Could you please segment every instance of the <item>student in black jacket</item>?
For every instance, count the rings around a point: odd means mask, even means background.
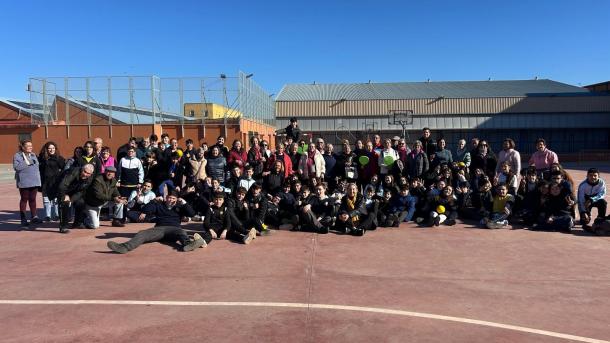
[[[248,230],[243,224],[236,220],[229,207],[228,209],[224,202],[225,194],[222,192],[215,192],[212,204],[206,213],[203,226],[206,234],[215,239],[223,239],[227,238],[233,241],[241,242],[248,245],[256,236],[256,231],[253,229]]]
[[[182,199],[179,198],[179,192],[173,191],[167,196],[165,202],[160,199],[151,202],[143,208],[143,213],[156,216],[156,226],[146,230],[139,231],[133,238],[126,242],[122,243],[117,243],[113,241],[108,241],[107,245],[112,251],[123,254],[135,249],[142,244],[152,242],[164,241],[173,242],[180,241],[183,251],[188,252],[207,245],[211,240],[211,236],[204,234],[204,238],[196,233],[191,240],[186,232],[180,226],[182,218],[190,217],[194,215],[192,208]]]
[[[262,193],[262,187],[256,183],[250,189],[247,199],[251,217],[250,222],[247,226],[255,228],[258,234],[269,233],[267,226],[264,222],[266,216],[267,206],[267,201],[266,197]]]

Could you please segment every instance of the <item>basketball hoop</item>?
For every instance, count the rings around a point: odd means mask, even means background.
[[[407,126],[413,125],[413,110],[389,110],[388,125],[400,125],[402,128],[402,137],[408,139],[406,131]]]

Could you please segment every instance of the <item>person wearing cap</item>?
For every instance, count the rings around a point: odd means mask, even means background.
[[[392,137],[392,148],[396,150],[398,148],[399,144],[401,138],[399,136],[396,136]]]
[[[99,226],[99,217],[101,208],[107,204],[114,203],[114,214],[112,222],[112,226],[119,227],[125,226],[121,221],[123,217],[123,205],[127,202],[126,198],[120,196],[117,186],[117,181],[115,177],[116,173],[116,168],[112,166],[107,166],[105,170],[104,174],[96,176],[91,185],[87,190],[85,196],[85,226],[90,229],[97,229]]]
[[[194,216],[194,212],[190,205],[183,199],[179,198],[179,192],[174,190],[169,193],[165,200],[160,197],[144,206],[142,211],[147,215],[156,217],[156,223],[155,227],[140,231],[131,239],[123,243],[119,243],[112,241],[108,241],[107,245],[109,249],[115,252],[123,254],[135,249],[145,243],[165,241],[173,243],[179,241],[182,246],[182,250],[186,252],[195,250],[200,247],[204,247],[211,241],[211,237],[204,233],[204,237],[196,233],[191,239],[185,230],[180,227],[182,221]]]

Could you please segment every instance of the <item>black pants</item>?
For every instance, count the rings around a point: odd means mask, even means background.
[[[74,226],[78,226],[82,224],[84,220],[85,216],[85,204],[82,193],[76,193],[70,197],[70,202],[66,202],[61,199],[59,212],[60,216],[60,227],[68,228],[70,220],[71,209],[74,208],[75,214],[74,222]]]
[[[607,207],[607,203],[605,199],[601,199],[597,201],[593,203],[592,203],[590,207],[585,209],[585,211],[581,214],[581,218],[583,218],[582,214],[584,213],[588,214],[591,218],[592,221],[593,219],[591,213],[592,208],[597,208],[598,212],[598,218],[605,218],[606,214]],[[585,222],[581,219],[581,223]]]
[[[163,241],[174,242],[179,241],[185,247],[190,241],[186,231],[179,227],[173,226],[157,226],[152,228],[140,231],[131,239],[124,244],[129,251],[133,250],[142,244],[146,243]],[[201,235],[207,244],[212,240],[211,235],[207,232]]]
[[[128,218],[132,223],[139,222],[139,217],[142,212],[141,211],[133,210],[128,210],[126,214],[126,218]],[[155,221],[155,216],[153,215],[146,215],[146,216],[143,222],[152,223],[156,222]]]

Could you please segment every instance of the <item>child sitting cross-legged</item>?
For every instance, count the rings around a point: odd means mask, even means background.
[[[514,197],[508,193],[508,188],[506,184],[500,184],[496,186],[496,194],[491,202],[486,204],[489,214],[489,215],[481,221],[487,228],[492,229],[504,228],[508,227],[508,219],[512,212],[512,208],[514,203]]]

